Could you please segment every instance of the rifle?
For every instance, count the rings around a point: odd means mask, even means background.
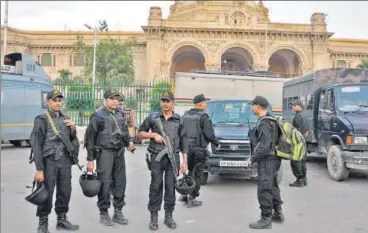
[[[113,119],[117,129],[111,134],[113,136],[118,135],[118,142],[113,142],[113,144],[119,144],[119,141],[123,141],[123,144],[125,144],[121,147],[128,145],[129,143],[126,137],[121,130],[119,126],[115,117],[111,114],[111,115]],[[134,151],[137,149],[135,148],[130,152],[134,154]]]
[[[51,127],[55,135],[49,140],[57,140],[61,141],[62,144],[58,147],[56,152],[58,153],[62,153],[64,149],[68,152],[68,154],[71,158],[74,164],[76,164],[81,171],[82,171],[83,165],[81,165],[79,164],[78,155],[78,150],[77,152],[74,146],[64,133],[57,130],[53,120],[52,120],[51,116],[48,111],[46,114]]]
[[[171,142],[169,137],[165,132],[163,128],[162,122],[160,118],[156,118],[155,120],[154,118],[154,123],[157,128],[159,132],[158,132],[164,139],[164,141],[165,149],[164,149],[158,153],[155,159],[155,161],[159,162],[164,155],[167,154],[171,164],[172,164],[174,176],[174,180],[176,184],[177,180],[177,179],[179,171],[178,172],[175,156],[174,151],[172,147]]]

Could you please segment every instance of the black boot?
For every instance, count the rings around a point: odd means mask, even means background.
[[[100,210],[100,223],[106,226],[113,226],[114,224],[111,219],[107,210]]]
[[[115,213],[114,213],[112,221],[122,225],[124,225],[128,224],[128,219],[125,218],[122,212],[122,208],[115,207]]]
[[[158,230],[158,212],[151,212],[149,227],[149,228],[151,231],[155,231]]]
[[[285,221],[284,216],[282,212],[282,211],[281,207],[276,207],[275,209],[274,207],[274,211],[271,219],[273,222],[281,223]]]
[[[178,200],[180,202],[188,203],[188,196],[186,195],[181,195]]]
[[[79,225],[75,225],[68,221],[65,213],[58,213],[57,216],[57,220],[56,229],[58,230],[75,231],[79,230]]]
[[[48,216],[42,216],[44,217],[39,217],[39,222],[38,231],[36,232],[41,233],[51,233],[48,230]]]
[[[272,229],[272,224],[271,217],[262,217],[262,218],[255,222],[253,222],[249,224],[249,228],[254,229]]]
[[[167,227],[171,229],[175,229],[177,226],[176,222],[174,221],[172,216],[172,212],[165,212],[165,216],[164,223]]]
[[[202,205],[202,201],[199,201],[195,199],[195,197],[190,196],[188,201],[187,203],[187,207],[190,208],[194,207],[198,207]]]
[[[298,179],[293,183],[289,184],[289,186],[294,187],[303,187],[305,184],[303,179]]]

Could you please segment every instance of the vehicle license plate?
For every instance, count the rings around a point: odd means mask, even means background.
[[[248,167],[248,162],[246,161],[220,161],[220,166],[223,167]]]

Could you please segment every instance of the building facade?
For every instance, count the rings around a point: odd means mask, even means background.
[[[147,25],[142,27],[142,32],[128,32],[120,31],[98,32],[98,39],[111,37],[123,40],[135,39],[137,43],[134,48],[135,82],[142,83],[166,77],[172,77],[174,72],[189,72],[193,70],[220,70],[243,71],[250,69],[261,71],[269,70],[277,73],[279,77],[291,77],[303,74],[318,69],[336,67],[356,67],[363,59],[368,58],[368,40],[344,39],[331,38],[333,33],[326,31],[325,13],[315,13],[311,16],[309,24],[297,24],[270,22],[267,9],[260,0],[257,4],[253,1],[177,1],[170,7],[170,13],[167,19],[162,19],[162,12],[160,7],[151,7]],[[93,45],[93,31],[26,31],[8,27],[7,48],[7,53],[16,52],[22,52],[32,55],[45,69],[51,79],[56,79],[59,75],[58,70],[66,69],[71,72],[73,77],[81,76],[83,68],[83,54],[75,53],[74,46],[78,35],[83,37],[86,44]],[[1,39],[3,44],[3,26],[1,32]],[[1,51],[3,55],[3,45]]]

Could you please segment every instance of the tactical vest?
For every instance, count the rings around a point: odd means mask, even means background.
[[[44,157],[46,157],[52,155],[56,153],[56,149],[61,145],[61,141],[59,140],[50,140],[51,137],[52,139],[55,135],[51,127],[51,125],[48,121],[45,113],[45,120],[47,123],[47,128],[46,135],[43,147],[43,153]],[[65,135],[70,136],[70,129],[69,127],[65,125],[64,120],[68,119],[68,118],[64,116],[61,116],[57,117],[53,117],[53,119],[55,126],[58,131],[66,133],[65,134]]]
[[[172,147],[175,151],[177,154],[180,150],[180,137],[179,132],[180,134],[180,130],[183,126],[183,123],[181,118],[178,114],[174,113],[173,117],[178,118],[180,119],[178,123],[177,124],[173,124],[173,122],[170,122],[170,127],[166,127],[168,126],[163,122],[163,126],[165,131],[168,135],[170,138]],[[164,144],[160,144],[156,143],[154,139],[151,139],[150,142],[148,150],[149,151],[153,153],[157,153],[159,152],[165,148]],[[150,117],[151,127],[152,132],[157,133],[159,132],[156,127],[153,123],[155,119],[160,117],[160,112],[154,112],[148,117]]]
[[[124,134],[126,134],[127,130],[123,113],[120,111],[116,111],[115,114],[111,113],[107,113],[105,109],[102,109],[97,112],[98,117],[103,121],[104,126],[102,130],[98,132],[97,141],[96,145],[102,148],[109,149],[119,149],[123,146],[123,142],[122,138],[128,136]],[[116,124],[114,120],[114,118],[115,118],[118,125],[123,135],[120,135],[117,133],[113,135],[118,129]],[[112,114],[114,117],[113,119]]]
[[[205,147],[207,146],[203,136],[203,133],[200,124],[200,122],[202,115],[206,113],[202,111],[186,111],[183,116],[183,120],[184,126],[185,129],[187,134],[188,142],[189,147]]]

